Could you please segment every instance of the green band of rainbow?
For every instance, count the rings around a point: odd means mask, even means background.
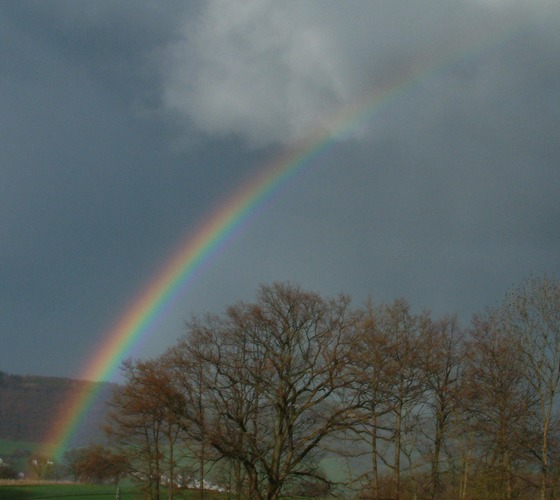
[[[342,138],[350,134],[384,106],[433,77],[443,73],[456,62],[460,62],[505,38],[502,32],[466,50],[451,55],[438,63],[422,70],[410,72],[385,88],[376,89],[340,111],[335,118],[294,148],[288,150],[273,162],[262,169],[260,174],[251,180],[215,211],[179,248],[150,283],[135,299],[115,325],[107,332],[101,345],[79,378],[85,380],[98,381],[111,379],[133,345],[150,332],[159,315],[180,291],[190,284],[197,270],[212,257],[220,246],[225,243],[258,207],[283,185],[337,142],[337,138]],[[59,459],[97,397],[97,391],[87,387],[72,397],[56,420],[45,439],[44,453]]]

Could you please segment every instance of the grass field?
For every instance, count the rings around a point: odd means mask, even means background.
[[[96,499],[107,499],[116,497],[116,490],[114,486],[98,485],[64,484],[51,484],[24,482],[23,481],[10,484],[0,484],[0,496],[3,500],[30,499],[57,499],[76,500],[81,498]],[[121,498],[126,499],[143,498],[135,488],[123,488]]]
[[[101,485],[66,483],[47,483],[24,481],[17,481],[13,482],[3,481],[0,484],[0,498],[3,500],[39,500],[46,499],[77,500],[82,499],[95,500],[112,499],[116,498],[116,487],[108,485]],[[139,500],[145,498],[138,489],[132,486],[120,487],[120,498],[124,500]],[[183,491],[181,492],[176,492],[174,496],[178,499],[193,499],[198,498],[198,492]],[[216,493],[205,492],[205,498],[212,499],[222,499],[223,495]]]
[[[55,500],[77,500],[81,499],[94,500],[116,499],[116,490],[115,486],[68,483],[50,483],[26,481],[12,481],[0,480],[0,500],[44,500],[48,499]],[[146,497],[134,486],[120,487],[120,499],[125,500],[140,500]],[[199,492],[184,490],[174,492],[174,499],[194,500],[199,498]],[[223,500],[227,499],[227,494],[205,491],[204,498],[210,500]],[[305,497],[290,497],[290,500],[305,500]],[[162,491],[162,498],[166,498],[165,491]]]
[[[42,444],[37,443],[21,441],[14,441],[0,440],[0,457],[7,455],[11,455],[14,450],[28,450],[32,452],[35,452],[39,450]]]

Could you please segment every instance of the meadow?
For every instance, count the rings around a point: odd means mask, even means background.
[[[3,500],[22,499],[66,499],[70,500],[83,498],[94,499],[100,499],[115,498],[116,494],[115,486],[103,485],[75,484],[67,483],[53,483],[37,482],[24,480],[22,481],[4,481],[0,482],[0,496]],[[132,488],[123,489],[121,498],[142,498],[138,491]]]
[[[30,450],[28,451],[32,452],[39,450],[41,445],[38,443],[23,441],[0,440],[0,457],[7,455],[11,455],[15,451],[19,449]]]
[[[89,500],[116,498],[116,487],[112,485],[99,485],[57,482],[21,481],[14,481],[0,480],[0,498],[3,500],[23,500],[27,499],[32,500],[52,499],[77,500],[86,498]],[[120,488],[120,499],[127,500],[142,499],[146,498],[136,486],[125,486]],[[178,499],[193,499],[198,498],[198,492],[189,491],[174,492],[174,497]],[[216,499],[225,498],[223,494],[217,493],[205,492],[205,498],[212,499]]]

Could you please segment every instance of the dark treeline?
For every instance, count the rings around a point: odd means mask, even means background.
[[[219,484],[234,498],[274,499],[291,495],[316,496],[342,495],[353,498],[498,499],[559,497],[560,456],[558,392],[560,388],[560,283],[544,276],[529,279],[507,294],[502,304],[475,317],[468,326],[462,327],[455,316],[435,318],[428,312],[414,313],[404,299],[354,308],[346,296],[329,299],[286,283],[260,287],[255,302],[232,305],[223,314],[191,319],[179,342],[158,359],[129,361],[123,367],[126,382],[116,394],[106,429],[117,452],[126,456],[131,476],[143,483],[151,498],[159,498],[161,483],[167,483],[166,495],[173,495],[173,486],[188,479],[202,489],[210,483]],[[320,468],[324,458],[348,465],[345,483],[335,483]]]

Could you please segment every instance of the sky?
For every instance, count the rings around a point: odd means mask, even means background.
[[[193,316],[219,312],[240,300],[253,300],[260,284],[288,281],[330,297],[344,292],[357,308],[371,297],[376,304],[404,297],[416,311],[429,309],[435,317],[456,313],[466,327],[472,315],[500,303],[506,290],[531,274],[560,272],[560,3],[555,0],[363,0],[142,1],[3,0],[0,11],[0,371],[19,374],[77,377],[98,349],[105,335],[173,254],[228,199],[283,154],[320,130],[329,131],[344,108],[363,104],[365,111],[342,132],[336,128],[327,148],[254,209],[250,217],[200,270],[157,324],[125,354],[134,357],[157,357],[185,332],[184,322]],[[367,109],[373,95],[388,95]]]

